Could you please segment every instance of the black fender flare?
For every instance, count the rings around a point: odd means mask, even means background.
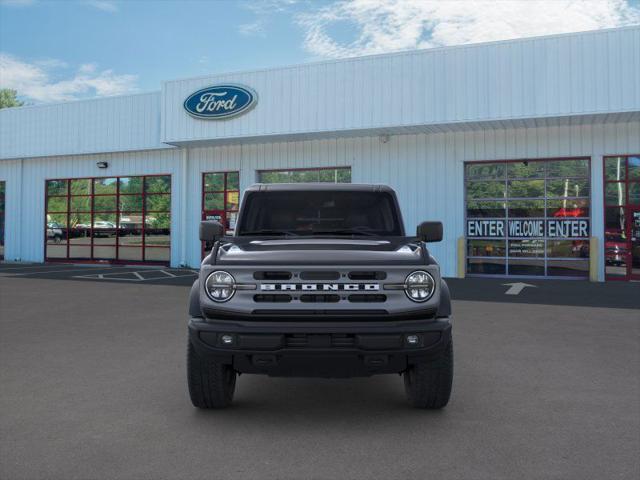
[[[198,277],[194,282],[191,288],[189,298],[189,316],[197,318],[201,318],[203,317],[200,306],[199,291],[200,280]]]
[[[441,284],[440,301],[437,312],[437,318],[442,318],[451,316],[451,297],[449,288],[445,280],[441,278]]]

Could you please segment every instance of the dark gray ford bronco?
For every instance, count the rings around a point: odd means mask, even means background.
[[[443,408],[448,402],[452,386],[453,362],[449,290],[434,259],[429,253],[425,243],[442,240],[442,223],[426,222],[418,225],[416,237],[406,236],[395,192],[387,186],[346,184],[259,184],[251,187],[244,194],[234,236],[224,236],[225,228],[217,222],[205,221],[200,224],[200,238],[210,248],[191,291],[189,308],[188,383],[192,403],[199,408],[217,408],[229,405],[233,397],[237,374],[247,373],[277,376],[350,377],[389,373],[403,374],[406,393],[411,404],[423,408]]]

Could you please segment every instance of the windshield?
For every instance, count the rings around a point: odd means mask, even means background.
[[[372,236],[376,235],[399,236],[403,234],[392,195],[385,192],[337,191],[276,191],[248,194],[243,210],[241,221],[236,232],[237,235],[288,235],[296,236],[323,235],[348,236]]]

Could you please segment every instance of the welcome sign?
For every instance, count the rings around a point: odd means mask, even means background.
[[[478,219],[469,219],[467,222],[467,237],[472,238],[502,238],[506,237],[515,238],[539,238],[543,237],[554,238],[588,238],[590,230],[588,219],[518,219],[509,220],[495,219],[490,220]]]
[[[216,120],[230,118],[245,113],[249,110],[254,107],[257,102],[257,94],[251,89],[245,86],[232,84],[210,86],[197,91],[188,96],[183,105],[188,114],[196,118]]]

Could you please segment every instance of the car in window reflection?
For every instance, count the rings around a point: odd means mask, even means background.
[[[64,237],[63,228],[56,222],[47,222],[47,241],[51,240],[55,243],[61,243]]]
[[[116,232],[116,224],[112,222],[106,221],[94,221],[93,228],[93,236],[96,237],[104,236],[107,237],[111,236],[115,236]]]
[[[588,216],[585,210],[581,208],[560,208],[555,212],[553,214],[554,217],[584,217]]]

